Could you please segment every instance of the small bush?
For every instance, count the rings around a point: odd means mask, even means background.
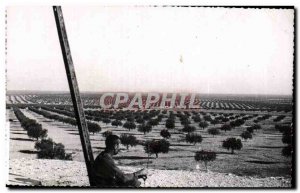
[[[275,125],[275,129],[282,133],[291,133],[292,127],[289,125]]]
[[[148,125],[152,127],[153,126],[157,126],[159,124],[159,120],[157,119],[150,119],[147,124]]]
[[[143,132],[144,134],[148,133],[152,130],[152,126],[148,124],[143,124],[138,126],[138,130],[139,132]]]
[[[112,126],[117,126],[115,127],[122,126],[122,122],[119,120],[115,120],[113,121],[112,122]]]
[[[129,146],[135,146],[139,143],[138,142],[135,136],[126,134],[121,134],[120,139],[122,145],[126,146],[127,149],[129,149]]]
[[[134,122],[130,122],[128,121],[124,123],[123,127],[129,130],[130,132],[131,129],[135,129],[136,128],[136,124]]]
[[[35,148],[38,150],[37,157],[41,159],[53,159],[68,160],[72,160],[72,158],[71,154],[68,154],[65,152],[64,145],[60,143],[56,143],[50,138],[48,139],[42,139],[41,141],[37,141],[35,144]]]
[[[220,123],[221,122],[217,119],[215,119],[211,121],[211,124],[215,125]]]
[[[245,122],[246,121],[242,119],[238,119],[235,121],[235,125],[239,127],[240,126],[244,124]]]
[[[252,126],[254,130],[258,130],[262,129],[261,125],[257,124],[256,124]]]
[[[205,121],[211,122],[212,120],[211,116],[209,115],[205,115],[204,118]]]
[[[90,122],[87,122],[87,124],[89,132],[93,133],[93,134],[97,133],[101,131],[101,128],[98,124]]]
[[[166,122],[165,126],[167,127],[165,128],[171,129],[175,128],[175,121],[172,119],[167,119]]]
[[[193,132],[197,129],[193,126],[187,125],[186,124],[182,130],[184,132],[191,133],[189,132]]]
[[[202,141],[203,140],[201,135],[199,134],[194,133],[190,133],[186,135],[186,141],[189,143],[193,143],[195,145],[197,143],[201,143]]]
[[[46,129],[42,129],[42,125],[40,124],[32,124],[34,125],[30,125],[27,129],[27,133],[29,137],[34,138],[35,138],[37,141],[40,137],[41,139],[47,137],[47,131]]]
[[[142,124],[146,121],[142,118],[144,117],[138,117],[137,119],[136,117],[136,122],[140,124]]]
[[[205,167],[207,171],[207,163],[215,160],[216,158],[216,153],[211,151],[207,151],[201,150],[203,151],[198,151],[196,152],[194,157],[196,161],[202,161],[205,163]]]
[[[172,136],[171,135],[167,129],[162,129],[164,130],[161,130],[160,134],[163,138],[168,139]]]
[[[201,120],[200,116],[198,115],[197,115],[193,117],[194,122],[200,122]]]
[[[188,125],[192,123],[188,120],[190,119],[186,117],[184,115],[182,118],[181,116],[180,122],[181,120],[181,125],[185,125],[183,126]]]
[[[148,141],[147,140],[144,146],[144,149],[146,153],[151,154],[155,154],[156,156],[156,158],[158,158],[158,154],[161,153],[168,153],[170,144],[169,143],[169,142],[164,139],[160,140],[156,140]]]
[[[249,133],[253,133],[254,131],[253,127],[247,127],[246,129]]]
[[[285,147],[282,149],[282,155],[286,157],[288,157],[292,156],[293,149],[292,145],[289,145]]]
[[[234,150],[239,150],[243,147],[242,143],[240,139],[232,138],[228,138],[224,141],[223,142],[222,147],[228,149],[228,150],[231,149],[231,153],[234,154]]]
[[[286,134],[287,135],[283,135],[282,140],[283,143],[286,144],[292,144],[292,135]]]
[[[213,137],[216,135],[220,134],[220,133],[219,129],[215,128],[210,128],[209,130],[208,128],[208,133],[212,135],[213,135]]]
[[[245,131],[240,135],[243,139],[247,140],[248,139],[252,139],[252,135],[249,131]]]
[[[231,124],[226,124],[222,125],[220,129],[226,132],[226,131],[230,131],[232,128]]]
[[[286,117],[283,115],[278,116],[277,118],[273,119],[274,122],[278,122],[284,119]]]
[[[203,129],[207,127],[208,127],[208,123],[205,121],[203,121],[199,123],[199,127],[201,127]]]
[[[111,122],[112,121],[108,118],[106,118],[102,120],[104,124],[105,122],[106,126],[107,124]]]

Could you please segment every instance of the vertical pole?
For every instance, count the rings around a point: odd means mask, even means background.
[[[60,43],[64,62],[70,91],[74,109],[74,111],[77,122],[78,127],[83,151],[89,179],[90,185],[93,186],[95,185],[93,179],[92,167],[94,162],[93,154],[91,146],[87,124],[84,114],[83,106],[80,95],[75,73],[75,71],[71,55],[71,53],[68,41],[67,36],[65,25],[63,16],[61,6],[53,6],[53,8],[57,29]]]

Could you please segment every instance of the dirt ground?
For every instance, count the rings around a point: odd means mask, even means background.
[[[83,162],[54,160],[32,159],[23,158],[21,159],[14,159],[10,161],[10,168],[9,185],[26,185],[30,186],[34,185],[49,186],[89,186],[85,165]],[[200,170],[198,171],[170,170],[160,170],[148,169],[148,177],[144,184],[143,180],[141,180],[141,187],[236,187],[290,187],[290,183],[289,179],[278,177],[258,178],[237,176],[230,173],[226,174],[213,172],[210,171],[206,172]],[[133,167],[121,167],[121,169],[127,173],[133,172],[141,168]]]
[[[245,128],[242,127],[225,132],[222,131],[220,135],[213,137],[207,133],[207,128],[204,131],[197,126],[197,132],[203,136],[203,143],[194,145],[183,142],[184,135],[175,133],[171,129],[170,150],[168,154],[159,154],[159,158],[155,159],[153,154],[148,161],[148,156],[144,151],[142,146],[130,147],[128,151],[123,146],[121,153],[115,157],[117,164],[126,168],[130,168],[129,171],[144,167],[149,166],[149,175],[157,175],[161,177],[150,177],[146,182],[146,186],[156,187],[154,186],[169,187],[179,186],[188,187],[216,187],[220,186],[225,187],[257,187],[262,186],[269,187],[283,187],[290,186],[291,170],[291,158],[286,158],[281,155],[281,150],[284,145],[281,141],[282,134],[275,130],[272,120],[275,116],[267,120],[261,122],[263,129],[255,132],[252,140],[244,141],[242,150],[232,154],[221,147],[222,141],[228,137],[238,137]],[[28,184],[37,183],[59,185],[68,185],[68,179],[71,185],[81,186],[87,183],[87,179],[77,177],[86,175],[84,165],[81,145],[77,129],[76,127],[47,119],[31,111],[25,109],[21,111],[28,117],[36,120],[41,124],[43,128],[48,130],[48,136],[52,138],[55,142],[63,143],[68,153],[72,153],[73,161],[43,160],[37,160],[34,145],[35,141],[29,139],[27,135],[15,117],[12,110],[7,110],[8,117],[14,120],[10,125],[10,179],[10,183],[19,183],[27,184],[24,180],[20,182],[16,179],[20,174],[25,179],[30,178]],[[90,136],[95,157],[104,149],[104,139],[101,133],[109,130],[118,135],[125,133],[131,133],[141,140],[156,138],[161,138],[159,134],[160,130],[164,127],[164,118],[162,124],[153,128],[152,132],[145,135],[137,131],[137,129],[129,131],[121,127],[117,128],[109,124],[99,123],[102,128],[102,132]],[[209,164],[209,172],[203,172],[204,164],[194,161],[194,152],[200,149],[209,150],[213,150],[217,152],[217,159],[213,162]],[[41,177],[44,175],[35,176],[23,171],[30,166],[35,167],[37,163],[41,162],[48,172],[45,173],[50,179]],[[56,176],[57,170],[52,167],[57,167],[62,172],[70,172],[61,174],[60,177]],[[73,164],[81,168],[73,174]],[[175,131],[182,127],[177,119]],[[37,172],[44,168],[38,167],[32,170]],[[245,125],[249,125],[253,124],[250,119]],[[285,121],[289,121],[292,117],[287,117]],[[166,181],[159,185],[162,179]],[[192,125],[197,125],[192,121]]]

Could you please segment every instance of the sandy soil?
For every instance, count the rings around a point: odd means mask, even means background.
[[[203,142],[194,146],[185,142],[177,141],[185,136],[181,134],[173,134],[173,130],[171,130],[172,136],[169,140],[172,145],[168,154],[160,154],[158,159],[151,159],[148,163],[147,155],[144,151],[142,146],[140,145],[126,149],[119,153],[117,163],[124,166],[133,166],[146,167],[147,162],[150,168],[176,170],[195,170],[197,163],[194,159],[194,152],[200,148],[213,150],[218,152],[217,158],[214,162],[210,163],[208,167],[215,172],[224,173],[232,173],[238,175],[257,177],[290,177],[291,163],[291,159],[281,156],[281,150],[283,146],[281,139],[282,135],[271,126],[272,120],[266,120],[263,124],[264,129],[256,131],[252,140],[243,141],[243,149],[232,156],[226,149],[221,148],[221,142],[228,137],[238,136],[241,132],[236,129],[231,131],[223,132],[218,136],[213,137],[207,133],[207,130],[196,129],[204,138]],[[81,145],[76,127],[47,119],[40,115],[28,110],[21,110],[28,117],[37,120],[44,128],[48,130],[48,136],[52,138],[56,142],[64,143],[67,153],[71,153],[74,161],[84,161]],[[34,146],[34,141],[30,141],[24,130],[20,126],[18,122],[11,122],[11,129],[10,152],[10,159],[29,158],[36,158],[36,154],[21,153],[20,150],[28,150],[35,151]],[[118,135],[125,133],[130,133],[136,136],[140,140],[155,138],[160,138],[159,133],[163,125],[154,127],[152,132],[144,135],[136,130],[129,131],[121,127],[117,128],[100,123],[103,132],[110,129]],[[105,146],[101,132],[90,136],[95,158]],[[15,119],[12,111],[8,110],[10,117]],[[203,164],[199,164],[201,169],[204,167]],[[177,120],[178,129],[181,127]],[[133,158],[138,156],[140,159]],[[153,154],[151,157],[154,158]]]
[[[55,186],[88,186],[88,179],[84,162],[53,160],[23,158],[21,159],[16,159],[10,160],[10,175],[8,184],[13,185],[32,185]],[[232,174],[228,174],[212,172],[198,171],[195,172],[178,170],[160,170],[148,169],[148,178],[145,184],[142,182],[142,187],[290,187],[290,180],[285,178],[279,177],[258,178],[237,176]],[[129,167],[121,167],[126,173],[135,171],[141,168]]]
[[[290,178],[279,177],[289,172],[282,172],[289,168],[290,159],[285,158],[281,156],[281,134],[275,131],[270,127],[271,121],[268,120],[264,122],[264,129],[256,132],[253,140],[244,142],[243,150],[234,155],[228,154],[226,150],[222,150],[220,146],[222,139],[229,135],[233,136],[237,135],[236,131],[230,131],[215,137],[208,135],[206,131],[198,130],[205,139],[201,145],[194,146],[178,141],[181,135],[173,134],[171,141],[173,145],[168,154],[160,154],[158,159],[151,159],[149,163],[148,178],[143,187],[291,187]],[[76,127],[50,120],[28,110],[21,110],[25,115],[36,120],[44,126],[42,127],[48,130],[48,135],[56,141],[64,144],[68,153],[72,153],[73,161],[47,160],[40,160],[36,159],[36,154],[21,153],[20,150],[34,150],[34,141],[30,140],[18,121],[10,122],[10,161],[9,184],[16,185],[35,185],[58,186],[89,186],[81,149],[81,145]],[[126,172],[132,172],[140,169],[134,166],[146,167],[146,159],[137,160],[129,158],[134,156],[147,157],[143,150],[143,146],[136,146],[122,152],[118,155],[120,159],[116,160],[117,164],[123,165],[121,168]],[[214,171],[205,172],[200,170],[195,170],[196,163],[193,158],[194,153],[199,147],[206,148],[208,147],[219,152],[217,160],[208,166]],[[138,139],[159,137],[160,126],[155,127],[151,133],[144,135],[135,130],[130,132],[122,128],[115,128],[105,124],[99,123],[103,129],[102,132],[111,129],[118,134],[125,133],[133,133]],[[95,157],[99,153],[104,146],[104,140],[101,134],[90,135]],[[272,164],[259,164],[246,162],[249,161],[272,161]],[[16,118],[11,110],[7,110],[8,117],[16,120]],[[238,176],[231,173],[239,174],[239,172],[245,176]],[[248,171],[256,171],[254,176]],[[259,177],[256,173],[261,174],[264,178]],[[248,172],[252,177],[244,175]],[[124,160],[124,156],[128,158]],[[202,170],[202,163],[200,167]],[[170,170],[163,170],[167,168]]]

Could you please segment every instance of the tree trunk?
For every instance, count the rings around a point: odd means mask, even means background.
[[[158,158],[158,153],[156,153],[156,158]]]
[[[204,164],[205,162],[206,173],[208,171],[207,168],[207,162],[205,160]]]
[[[234,149],[232,147],[231,152],[231,154],[234,154]]]
[[[129,145],[126,145],[127,151],[129,149]]]

